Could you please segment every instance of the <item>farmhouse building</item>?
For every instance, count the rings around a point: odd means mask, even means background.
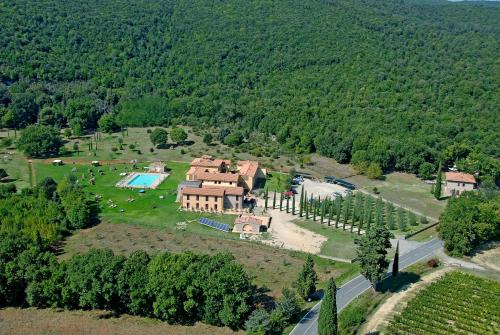
[[[182,208],[187,210],[219,212],[228,211],[234,211],[241,212],[243,208],[245,193],[254,189],[259,179],[265,178],[266,171],[260,168],[258,162],[252,161],[238,161],[235,167],[231,167],[230,160],[216,159],[208,155],[192,160],[190,168],[186,174],[186,180],[179,185],[178,190],[178,198]]]
[[[444,192],[445,196],[459,195],[464,192],[473,190],[476,186],[476,180],[474,176],[470,174],[458,172],[445,172],[445,185]]]

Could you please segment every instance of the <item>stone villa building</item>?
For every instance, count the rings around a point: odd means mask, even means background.
[[[474,176],[470,174],[458,172],[445,172],[445,180],[444,195],[446,196],[459,195],[464,192],[474,190],[476,187],[476,180]]]
[[[235,167],[231,167],[231,162],[228,160],[216,159],[210,156],[206,155],[192,161],[191,166],[186,175],[186,180],[180,183],[178,189],[178,199],[183,209],[196,211],[219,212],[230,211],[239,212],[243,211],[245,194],[252,190],[260,179],[265,178],[266,174],[265,170],[260,168],[258,162],[254,161],[238,161]]]

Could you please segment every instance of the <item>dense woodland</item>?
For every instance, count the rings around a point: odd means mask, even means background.
[[[69,124],[75,135],[97,128],[101,115],[111,112],[122,125],[158,125],[181,124],[225,126],[245,136],[253,130],[276,136],[285,149],[299,153],[318,152],[342,162],[376,163],[385,171],[434,172],[445,150],[454,142],[464,146],[483,162],[466,165],[469,172],[479,172],[483,165],[493,166],[494,178],[498,180],[500,117],[499,67],[500,5],[493,3],[452,3],[445,1],[377,1],[373,0],[301,1],[147,1],[80,1],[29,0],[3,2],[0,6],[0,111],[3,126],[18,129],[35,122],[61,127]],[[457,161],[468,157],[453,157]]]

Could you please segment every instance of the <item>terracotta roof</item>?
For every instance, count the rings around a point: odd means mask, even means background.
[[[203,188],[184,187],[182,190],[182,194],[189,195],[214,196],[224,196],[224,189],[222,188]]]
[[[238,169],[240,174],[246,176],[255,176],[259,167],[259,163],[256,161],[238,161],[237,166],[238,164]]]
[[[468,183],[476,183],[475,177],[473,175],[465,173],[457,172],[445,172],[445,177],[447,181],[454,181]]]
[[[191,166],[196,167],[220,167],[223,163],[229,166],[230,162],[229,160],[215,159],[210,156],[203,156],[200,158],[196,158],[191,162]]]
[[[239,179],[239,175],[238,174],[226,173],[221,173],[217,172],[211,173],[198,170],[194,173],[195,180],[196,179],[204,181],[214,181],[231,182],[235,182],[237,183]]]
[[[230,195],[237,195],[242,196],[244,193],[244,189],[241,187],[226,187],[225,190],[225,194]]]
[[[242,196],[244,193],[244,189],[241,187],[226,187],[207,186],[199,188],[190,187],[186,187],[182,188],[182,194],[190,195],[215,196],[233,195],[237,195]]]

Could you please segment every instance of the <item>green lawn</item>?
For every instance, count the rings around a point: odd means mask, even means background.
[[[386,176],[385,180],[370,180],[361,174],[347,179],[363,189],[373,194],[373,188],[376,187],[380,193],[379,195],[383,198],[405,208],[424,214],[437,220],[445,208],[447,200],[436,200],[430,192],[432,186],[425,183],[414,175],[402,173],[392,173]]]
[[[60,166],[54,166],[46,163],[36,162],[35,167],[37,182],[48,175],[59,183],[68,174],[73,173],[91,194],[96,194],[102,197],[100,202],[101,218],[116,224],[129,224],[155,228],[177,229],[176,223],[196,220],[201,217],[207,217],[232,225],[235,216],[227,215],[200,213],[190,213],[179,210],[179,204],[175,202],[177,185],[180,181],[184,179],[185,173],[189,167],[188,163],[167,162],[167,167],[171,169],[169,177],[155,190],[147,190],[143,195],[136,190],[122,189],[114,186],[123,177],[119,176],[120,172],[130,171],[131,164],[118,164],[110,166],[94,167],[87,165],[71,164]],[[222,232],[199,224],[188,224],[186,230],[209,235],[233,239],[237,239],[239,235]],[[90,185],[88,181],[90,168],[95,172],[96,185]],[[112,200],[117,206],[116,208],[109,208],[108,200]],[[100,176],[97,172],[98,168],[104,170],[104,175]],[[133,202],[128,202],[129,197],[135,199]],[[143,165],[139,164],[139,172]],[[165,199],[160,199],[161,195]]]
[[[323,225],[312,221],[297,220],[293,222],[303,228],[324,236],[328,239],[321,247],[321,254],[328,256],[347,259],[352,259],[356,257],[356,254],[354,241],[357,235],[348,231],[344,231]]]

